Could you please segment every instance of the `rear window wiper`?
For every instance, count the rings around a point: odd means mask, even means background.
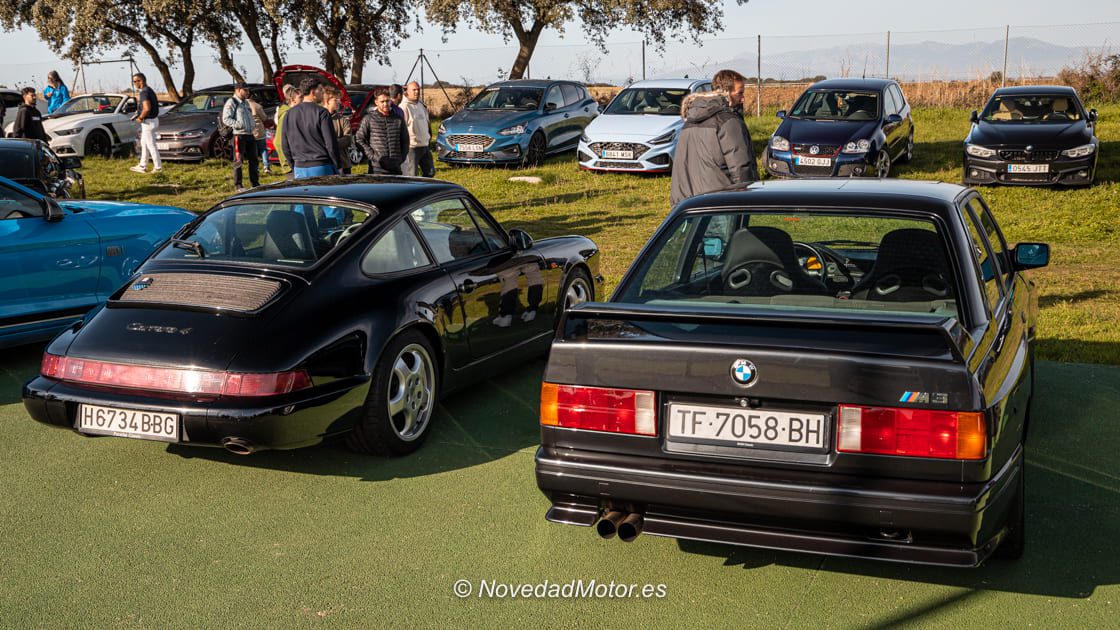
[[[173,247],[190,251],[197,255],[201,259],[205,259],[205,252],[200,242],[183,239],[172,238],[170,241]]]

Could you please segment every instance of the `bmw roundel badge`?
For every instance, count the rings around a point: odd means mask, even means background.
[[[757,368],[751,361],[744,359],[736,359],[731,366],[731,375],[733,380],[738,384],[745,386],[753,385],[756,380],[757,374]]]
[[[130,286],[131,290],[136,291],[140,291],[146,289],[154,283],[154,278],[148,276],[140,279]]]

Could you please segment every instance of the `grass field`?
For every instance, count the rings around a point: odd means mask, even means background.
[[[538,440],[537,405],[543,362],[538,360],[446,400],[438,409],[428,444],[411,457],[392,459],[357,456],[335,443],[291,452],[264,452],[243,459],[219,450],[113,438],[90,438],[31,422],[20,404],[20,385],[36,373],[42,344],[0,352],[0,627],[247,628],[312,627],[482,627],[987,628],[1120,628],[1120,473],[1115,454],[1120,451],[1120,367],[1086,362],[1120,364],[1120,271],[1113,265],[1120,201],[1119,108],[1102,109],[1104,150],[1097,185],[1088,190],[985,189],[1011,240],[1047,240],[1054,245],[1054,264],[1035,274],[1043,291],[1042,356],[1037,375],[1039,391],[1027,456],[1027,552],[1018,563],[993,561],[974,571],[907,566],[642,537],[632,544],[599,540],[590,529],[546,524],[547,502],[535,488],[532,458]],[[530,171],[546,180],[541,185],[511,184],[507,169],[440,169],[439,176],[466,184],[508,226],[523,226],[537,237],[574,232],[594,237],[604,249],[603,271],[611,287],[667,210],[668,179],[580,174],[567,156]],[[85,171],[90,197],[169,203],[201,211],[231,192],[225,165],[167,165],[161,175],[142,177],[126,171],[129,162],[88,160]],[[956,181],[959,142],[967,125],[967,111],[919,111],[917,159],[898,175]],[[590,582],[664,586],[664,596],[644,599],[547,599],[478,597],[481,580],[510,584]],[[750,120],[759,149],[775,119]],[[457,580],[469,580],[472,595],[461,599],[452,592]]]

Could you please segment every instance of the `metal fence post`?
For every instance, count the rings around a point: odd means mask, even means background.
[[[891,35],[891,31],[888,30],[887,33],[886,52],[885,73],[885,78],[889,79],[890,75],[889,69],[890,61]]]
[[[646,40],[643,39],[641,43],[641,51],[642,73],[642,79],[645,80],[646,78]]]
[[[1005,41],[1003,61],[1003,68],[1001,76],[1001,87],[1006,86],[1007,74],[1008,48],[1009,38],[1009,25],[1005,25]]]
[[[761,96],[762,92],[761,59],[761,37],[760,33],[757,37],[757,70],[756,93],[756,116],[761,116]]]

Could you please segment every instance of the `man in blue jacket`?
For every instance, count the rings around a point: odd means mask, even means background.
[[[232,130],[233,152],[233,181],[236,192],[244,190],[242,186],[242,162],[248,160],[250,185],[254,187],[259,186],[259,154],[256,150],[256,140],[253,133],[254,121],[251,108],[248,102],[249,92],[247,85],[243,82],[237,82],[234,87],[234,95],[224,104],[221,117],[222,123]]]

